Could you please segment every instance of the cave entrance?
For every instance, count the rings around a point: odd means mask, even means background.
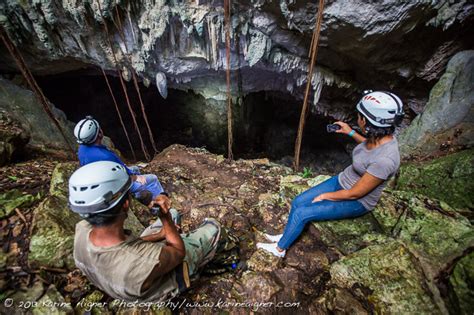
[[[140,83],[140,90],[157,147],[161,150],[172,144],[177,143],[195,147],[205,147],[213,153],[224,154],[227,146],[225,102],[206,99],[192,92],[169,89],[167,99],[162,98],[153,84],[147,87]],[[266,157],[289,166],[292,162],[297,129],[302,102],[294,99],[291,95],[274,92],[259,92],[247,94],[238,104],[234,104],[234,157],[239,158],[257,158]],[[63,74],[38,77],[38,81],[48,99],[66,114],[67,118],[75,123],[87,115],[91,115],[99,121],[105,134],[111,138],[117,148],[130,160],[132,155],[103,76],[99,71],[83,70]],[[301,166],[310,166],[313,170],[334,173],[350,163],[350,157],[345,148],[348,140],[340,135],[327,134],[325,126],[333,120],[320,115],[309,114],[305,128],[301,156]],[[116,76],[108,75],[110,82],[138,158],[143,158],[140,145],[119,80]],[[150,154],[152,148],[141,112],[138,97],[132,82],[127,82],[127,91],[144,139]]]
[[[302,105],[302,101],[294,99],[290,94],[275,92],[258,92],[248,94],[243,100],[242,105],[237,109],[241,121],[236,122],[235,151],[236,155],[248,158],[267,157],[284,165],[291,166],[293,161],[294,149]],[[341,135],[326,132],[326,125],[335,122],[332,118],[317,114],[309,113],[305,125],[301,153],[301,167],[308,167],[317,172],[330,173],[335,173],[351,163],[347,148],[351,144],[348,138]]]

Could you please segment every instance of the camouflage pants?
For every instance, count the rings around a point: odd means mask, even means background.
[[[184,260],[187,263],[189,271],[189,276],[194,277],[203,266],[213,259],[216,252],[221,230],[220,225],[215,219],[207,218],[199,228],[186,234],[181,234],[181,236],[185,245],[186,254]],[[145,229],[141,236],[144,236],[160,232],[163,226],[161,220],[157,218],[157,221]],[[169,209],[174,223],[179,225],[180,219],[180,215],[176,209]]]

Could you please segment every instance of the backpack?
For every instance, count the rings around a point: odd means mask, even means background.
[[[224,273],[224,272],[236,270],[239,266],[240,259],[240,255],[239,238],[236,236],[226,228],[222,227],[221,230],[221,236],[218,243],[216,253],[212,260],[204,267],[202,273],[210,275],[214,275]]]

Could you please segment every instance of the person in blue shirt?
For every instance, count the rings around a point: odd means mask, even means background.
[[[132,176],[133,183],[130,191],[135,198],[147,206],[152,200],[163,199],[164,197],[166,203],[169,203],[168,194],[165,192],[156,175],[152,174],[141,175],[138,166],[128,167],[114,152],[102,144],[103,137],[103,133],[98,122],[90,116],[86,116],[86,118],[80,121],[75,127],[74,134],[79,144],[78,157],[81,166],[98,161],[109,161],[116,162],[124,166],[128,174]]]

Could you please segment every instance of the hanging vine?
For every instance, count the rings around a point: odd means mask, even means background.
[[[134,161],[136,161],[136,157],[129,135],[127,131],[121,114],[115,97],[106,74],[104,70],[101,67],[101,70],[108,88],[111,96],[113,100],[120,122],[124,132],[131,151],[133,156]]]
[[[139,138],[142,150],[144,154],[146,160],[148,161],[150,160],[150,156],[147,150],[142,137],[136,118],[135,114],[133,110],[129,99],[127,90],[120,71],[118,68],[118,61],[116,57],[115,53],[113,49],[112,43],[110,40],[110,35],[107,24],[103,15],[99,0],[97,0],[100,15],[103,23],[107,41],[113,57],[116,69],[122,88],[133,122]]]
[[[130,55],[127,45],[121,22],[121,17],[117,6],[115,6],[116,13],[117,17],[117,22],[113,19],[114,24],[118,30],[121,39],[125,47],[125,51],[124,55],[126,59],[129,68],[132,74],[132,79],[138,96],[142,114],[146,125],[149,136],[150,141],[152,145],[154,152],[157,153],[158,151],[156,146],[151,128],[149,124],[148,118],[147,116],[139,87],[137,78],[131,62]]]
[[[8,35],[4,29],[0,25],[0,36],[4,44],[7,48],[10,54],[14,60],[26,81],[28,85],[42,105],[44,110],[48,116],[53,122],[61,134],[65,141],[70,151],[74,154],[75,152],[59,122],[53,113],[50,107],[49,102],[42,91],[25,62],[21,54]]]
[[[317,53],[323,15],[324,5],[324,0],[320,0],[318,10],[315,28],[313,34],[309,53],[311,57],[310,62],[305,93],[300,118],[296,142],[295,144],[294,169],[296,171],[298,171],[299,167],[301,147],[304,128],[306,118],[308,111],[308,101],[312,78],[313,74],[313,70],[316,60]]]
[[[227,95],[227,121],[228,143],[228,159],[231,160],[233,159],[232,145],[233,146],[232,109],[231,83],[230,78],[230,30],[231,26],[230,13],[230,0],[225,0],[224,3],[225,27],[226,49],[226,66],[227,64],[226,73]]]

